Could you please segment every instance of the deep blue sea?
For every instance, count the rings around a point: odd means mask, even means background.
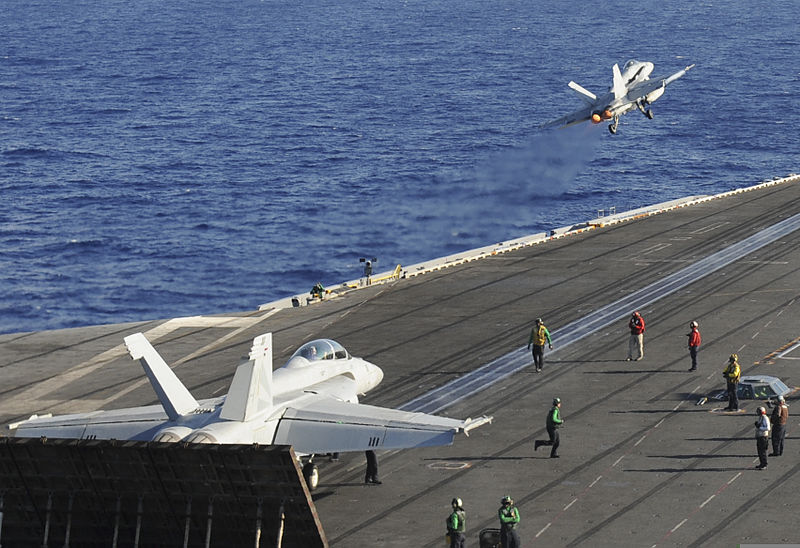
[[[255,309],[259,304],[309,290],[317,280],[330,285],[360,276],[359,257],[378,257],[377,272],[593,218],[603,208],[629,209],[691,194],[717,193],[800,170],[800,41],[797,30],[800,6],[796,0],[755,3],[736,0],[560,2],[509,0],[310,1],[196,0],[2,0],[0,14],[0,333]],[[543,132],[537,126],[581,106],[566,84],[572,79],[594,92],[604,92],[611,83],[611,65],[633,58],[655,62],[654,78],[697,64],[654,105],[654,121],[634,112],[623,117],[618,136],[611,136],[604,125]]]

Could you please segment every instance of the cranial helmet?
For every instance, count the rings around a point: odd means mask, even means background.
[[[766,409],[763,407],[758,407],[757,410],[757,414],[761,415],[765,415],[766,413]]]
[[[730,355],[729,360],[731,362],[738,361],[738,355],[734,353]]]
[[[785,401],[785,399],[783,395],[779,395],[778,398],[777,398],[780,403],[784,403]]]
[[[555,397],[553,400],[553,405],[557,405],[561,403],[561,401],[559,397]]]
[[[692,321],[690,324],[691,327],[694,328],[698,327],[698,323],[696,321]]]
[[[502,505],[503,504],[507,504],[512,502],[512,500],[510,496],[509,495],[505,495],[501,500]]]
[[[461,499],[457,497],[455,498],[453,498],[451,502],[452,506],[456,508],[461,508],[463,504]]]

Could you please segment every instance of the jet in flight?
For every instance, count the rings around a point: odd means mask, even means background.
[[[57,416],[37,416],[9,425],[15,437],[40,438],[103,439],[224,444],[273,444],[292,445],[304,462],[303,473],[310,490],[317,486],[320,474],[312,460],[314,455],[380,449],[395,449],[452,444],[455,434],[468,431],[491,421],[491,416],[462,420],[361,404],[357,398],[379,384],[383,378],[382,369],[366,360],[352,356],[338,343],[329,339],[314,340],[301,346],[280,369],[272,370],[272,333],[255,337],[248,359],[237,367],[227,395],[198,402],[141,332],[124,338],[130,357],[139,360],[160,401],[159,405]]]
[[[653,111],[647,107],[664,94],[666,86],[681,77],[695,65],[693,64],[667,77],[649,79],[654,67],[653,63],[630,60],[624,66],[621,72],[617,63],[612,68],[613,77],[612,85],[606,93],[598,97],[575,82],[570,80],[568,86],[575,91],[584,102],[585,106],[572,113],[542,125],[543,128],[558,126],[564,127],[590,120],[594,124],[610,121],[609,130],[613,135],[617,132],[620,116],[637,107],[649,119],[653,119]]]

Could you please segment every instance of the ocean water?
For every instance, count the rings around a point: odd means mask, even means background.
[[[736,1],[551,3],[511,0],[308,1],[4,0],[0,8],[0,332],[5,333],[252,309],[265,302],[307,291],[317,280],[329,285],[360,276],[360,257],[377,257],[380,271],[593,218],[599,208],[629,209],[686,195],[717,193],[799,170],[800,46],[796,27],[800,6],[795,0],[780,0],[761,6]],[[670,74],[692,63],[698,65],[655,102],[652,122],[635,112],[625,116],[615,137],[602,125],[543,132],[537,126],[581,105],[565,84],[572,79],[599,93],[610,86],[612,65],[632,58],[655,62],[654,76]]]

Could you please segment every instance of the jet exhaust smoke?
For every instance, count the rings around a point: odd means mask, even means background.
[[[577,175],[591,163],[601,131],[590,125],[581,125],[537,134],[521,146],[498,153],[477,167],[472,173],[460,176],[456,174],[437,178],[430,188],[431,192],[424,209],[407,212],[423,225],[422,232],[426,238],[438,238],[447,242],[450,250],[455,251],[481,246],[541,230],[541,216],[547,209],[552,199],[572,190]]]

